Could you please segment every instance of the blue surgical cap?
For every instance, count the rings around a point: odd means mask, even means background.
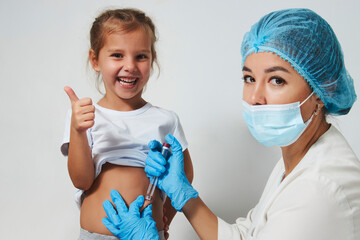
[[[322,18],[314,12],[308,9],[287,9],[270,13],[261,18],[259,22],[252,26],[251,30],[245,34],[242,44],[241,50],[242,58],[242,66],[248,54],[260,52],[271,52],[276,54],[290,63],[295,70],[307,81],[314,91],[324,103],[328,112],[337,115],[343,115],[348,113],[356,99],[356,95],[352,79],[345,68],[342,50],[335,34],[329,24]]]

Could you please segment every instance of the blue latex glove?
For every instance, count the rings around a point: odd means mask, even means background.
[[[172,205],[177,211],[181,211],[182,208],[189,199],[198,197],[198,193],[192,186],[188,180],[185,174],[184,169],[184,159],[181,145],[180,144],[175,137],[171,135],[167,135],[165,138],[166,142],[171,145],[172,154],[167,162],[161,153],[162,146],[158,141],[154,140],[149,143],[150,150],[147,158],[145,162],[145,171],[150,178],[154,176],[159,177],[158,180],[157,187],[166,193],[171,200]]]
[[[140,214],[140,209],[143,205],[144,201],[144,197],[140,196],[132,203],[128,209],[124,201],[118,191],[112,189],[111,194],[112,200],[116,207],[117,213],[110,201],[106,200],[102,203],[107,216],[101,220],[108,230],[121,239],[126,240],[159,240],[158,230],[155,226],[156,224],[151,216],[152,214],[151,207],[152,205],[147,206]]]

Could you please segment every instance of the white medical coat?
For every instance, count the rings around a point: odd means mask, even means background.
[[[218,217],[218,240],[224,240],[298,240],[360,240],[360,162],[342,135],[335,127],[331,126],[329,130],[325,133],[313,145],[293,171],[281,182],[284,171],[283,158],[279,161],[272,172],[259,202],[248,214],[246,218],[238,218],[235,224],[230,225]]]

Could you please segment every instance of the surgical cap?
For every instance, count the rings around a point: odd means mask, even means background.
[[[352,79],[345,68],[342,50],[335,34],[329,24],[322,18],[314,12],[308,9],[287,9],[270,13],[261,18],[259,22],[252,26],[251,30],[245,34],[242,44],[241,50],[242,58],[242,66],[248,54],[260,52],[271,52],[276,54],[290,63],[295,70],[307,81],[314,91],[324,103],[328,112],[337,115],[343,115],[348,113],[356,99],[356,96]]]

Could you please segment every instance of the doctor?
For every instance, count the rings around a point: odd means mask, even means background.
[[[258,141],[267,146],[277,145],[281,147],[282,157],[273,170],[260,200],[245,218],[238,218],[235,224],[229,224],[214,215],[198,195],[185,176],[181,146],[173,136],[168,135],[165,140],[171,145],[172,155],[167,163],[160,153],[161,147],[159,142],[153,141],[149,143],[150,150],[146,163],[145,170],[149,176],[160,176],[157,186],[167,194],[176,210],[183,212],[201,239],[310,240],[360,240],[360,162],[340,132],[326,121],[326,114],[343,115],[349,112],[356,98],[352,79],[345,69],[343,55],[337,39],[333,31],[326,21],[309,9],[288,9],[270,13],[259,20],[244,37],[241,50],[243,61],[242,66],[244,82],[243,97],[243,115],[251,133]],[[151,207],[139,212],[144,200],[142,196],[132,203],[128,209],[118,192],[112,190],[111,194],[117,213],[109,201],[104,202],[104,207],[108,217],[102,221],[108,229],[121,239],[158,239],[154,222],[151,217]]]

